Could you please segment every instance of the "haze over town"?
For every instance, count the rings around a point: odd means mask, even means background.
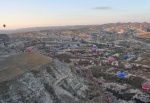
[[[0,23],[1,25],[6,24],[7,26],[5,29],[14,29],[21,28],[34,27],[51,26],[55,26],[76,25],[88,25],[103,24],[107,23],[124,22],[150,22],[150,1],[148,0],[97,0],[1,0],[0,7],[1,16],[0,17]],[[0,29],[4,29],[2,26],[0,26]]]

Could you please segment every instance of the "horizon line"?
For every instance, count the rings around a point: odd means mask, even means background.
[[[34,28],[32,29],[37,28],[42,28],[55,27],[63,27],[76,26],[94,26],[98,25],[101,26],[99,25],[111,24],[124,23],[150,23],[150,22],[144,22],[146,21],[142,22],[112,22],[99,24],[84,24],[70,25],[58,25],[54,26],[56,25],[52,26],[39,26],[25,27],[12,29],[8,29],[4,30],[5,29],[0,29],[0,31],[6,31],[13,30],[11,31],[15,30],[26,29],[30,29]],[[7,28],[6,26],[5,28]]]

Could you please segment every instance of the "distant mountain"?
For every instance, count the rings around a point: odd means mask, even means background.
[[[1,35],[3,33],[8,34],[20,32],[26,32],[35,31],[46,30],[54,27],[32,27],[30,28],[23,28],[10,30],[0,30]]]
[[[72,25],[74,26],[71,25],[69,26],[55,26],[41,27],[36,27],[22,28],[17,29],[5,30],[0,30],[0,34],[8,34],[20,32],[25,32],[36,31],[47,30],[52,29],[56,29],[67,28],[65,27],[69,28],[78,27],[82,27],[79,25]]]
[[[150,23],[149,23],[143,22],[145,23],[111,23],[100,25],[84,25],[66,26],[57,26],[41,27],[23,28],[13,30],[1,31],[0,32],[2,34],[11,34],[10,38],[11,37],[17,37],[15,38],[22,37],[32,37],[46,35],[50,36],[50,35],[54,37],[55,36],[59,35],[74,36],[78,36],[82,34],[85,34],[91,36],[96,39],[96,38],[101,37],[104,39],[104,38],[108,40],[119,39],[125,39],[137,37],[138,38],[144,38],[150,39]]]

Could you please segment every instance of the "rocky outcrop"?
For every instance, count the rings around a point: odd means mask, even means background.
[[[8,42],[10,38],[9,37],[7,34],[0,34],[0,37],[4,42]]]
[[[27,71],[22,74],[8,80],[2,81],[0,83],[0,103],[79,103],[79,101],[83,101],[86,96],[85,91],[88,87],[78,78],[73,74],[72,73],[70,68],[66,64],[62,64],[62,63],[56,60],[53,60],[50,64],[43,66],[38,69],[30,70]]]

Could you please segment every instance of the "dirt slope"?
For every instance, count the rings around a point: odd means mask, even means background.
[[[45,65],[50,62],[50,58],[44,56],[39,53],[33,52],[31,53],[25,53],[17,55],[11,56],[0,62],[0,80],[3,80],[11,78],[16,76],[24,72],[29,70],[38,69],[40,66]]]

